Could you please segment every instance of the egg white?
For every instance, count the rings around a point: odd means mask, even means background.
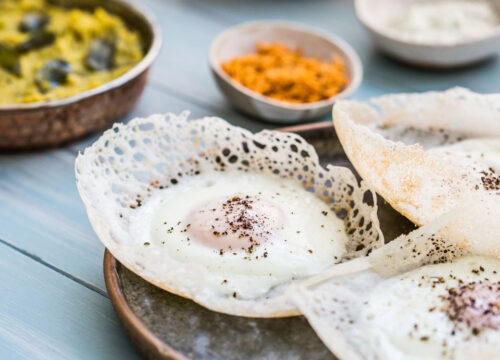
[[[471,328],[462,323],[456,323],[448,318],[445,299],[448,294],[448,289],[460,286],[460,282],[467,283],[488,280],[492,282],[500,281],[500,260],[494,258],[479,256],[468,256],[457,259],[453,262],[426,266],[414,270],[382,281],[365,296],[364,303],[356,322],[362,338],[377,359],[446,359],[452,357],[457,347],[465,342],[471,346],[482,344],[495,344],[500,342],[500,331],[487,328],[474,335]]]
[[[482,170],[488,170],[490,169],[497,173],[500,173],[500,140],[496,139],[486,139],[471,139],[458,142],[454,144],[435,149],[430,151],[437,152],[443,152],[447,154],[453,154],[464,157],[469,161],[474,161],[475,163],[483,165]]]
[[[329,209],[328,205],[313,194],[308,192],[291,179],[278,179],[256,173],[249,173],[242,176],[240,172],[219,172],[213,171],[184,179],[176,186],[157,193],[143,206],[134,213],[130,220],[131,235],[144,245],[143,251],[146,263],[153,263],[163,258],[165,262],[173,259],[188,266],[194,264],[205,267],[204,279],[200,279],[214,296],[231,296],[245,300],[263,297],[276,287],[316,274],[340,260],[346,251],[347,236],[344,223]],[[272,233],[269,239],[255,248],[251,253],[239,248],[229,251],[222,251],[217,247],[208,246],[192,236],[188,230],[199,225],[187,222],[188,214],[212,199],[230,198],[236,195],[247,196],[263,199],[280,209],[285,221],[277,231]],[[148,262],[148,252],[152,258]]]

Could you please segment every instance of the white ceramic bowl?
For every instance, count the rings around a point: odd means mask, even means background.
[[[394,57],[411,64],[422,66],[445,68],[467,65],[489,58],[497,54],[500,48],[500,26],[492,33],[485,36],[458,42],[445,44],[415,42],[405,40],[385,26],[390,19],[403,14],[411,3],[427,1],[429,0],[356,0],[355,4],[357,17],[371,33],[380,48]],[[500,0],[490,0],[500,14]],[[445,0],[432,0],[436,2]]]
[[[212,44],[209,56],[209,60],[213,75],[221,91],[234,106],[242,111],[255,117],[277,123],[294,123],[312,120],[330,111],[333,104],[337,99],[344,98],[352,94],[359,87],[362,77],[362,68],[360,60],[354,50],[343,40],[320,31],[307,28],[297,24],[277,21],[247,23],[230,28],[216,37]],[[255,52],[255,47],[257,42],[278,42],[283,43],[293,48],[300,48],[306,56],[314,57],[330,61],[332,54],[341,57],[345,63],[349,78],[349,82],[345,89],[336,95],[326,100],[304,104],[294,104],[272,99],[251,90],[238,83],[222,70],[221,64],[235,57]]]

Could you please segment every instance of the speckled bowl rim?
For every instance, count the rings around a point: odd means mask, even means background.
[[[365,16],[364,17],[365,12],[362,8],[365,0],[355,0],[354,4],[356,16],[363,26],[371,32],[381,37],[399,44],[402,45],[409,45],[421,48],[422,49],[447,49],[462,46],[472,45],[486,41],[492,40],[500,37],[500,25],[497,26],[495,30],[490,34],[465,40],[446,43],[435,43],[416,41],[404,40],[382,26],[376,26],[372,20]],[[500,17],[500,14],[497,10],[497,12]]]
[[[84,91],[68,97],[46,101],[33,102],[20,104],[16,104],[0,105],[0,112],[4,112],[30,110],[44,109],[58,107],[68,105],[93,96],[101,94],[125,84],[138,76],[150,66],[158,55],[161,47],[162,39],[162,34],[157,22],[150,12],[132,2],[131,0],[113,0],[113,2],[122,4],[126,7],[128,11],[132,12],[144,18],[150,27],[152,32],[152,42],[146,54],[140,62],[124,74],[119,77],[92,89]]]
[[[350,96],[357,90],[361,83],[363,76],[363,69],[361,61],[354,48],[341,38],[319,29],[308,27],[295,22],[283,21],[253,21],[243,23],[229,28],[220,33],[213,41],[210,47],[209,56],[209,63],[212,70],[222,79],[236,90],[257,101],[278,107],[284,109],[301,111],[319,109],[333,104],[337,100]],[[265,96],[249,89],[234,80],[222,70],[221,64],[218,60],[216,54],[221,42],[230,37],[236,35],[243,29],[259,27],[279,27],[309,34],[325,40],[335,45],[345,57],[348,61],[352,70],[352,75],[349,84],[342,91],[327,99],[310,103],[300,104],[290,103],[273,99]]]
[[[108,295],[115,311],[124,329],[127,334],[132,333],[132,337],[129,336],[130,340],[133,338],[141,343],[136,345],[140,347],[145,344],[147,348],[153,348],[156,352],[169,359],[176,360],[191,360],[157,337],[152,331],[147,328],[141,320],[137,317],[128,304],[120,287],[118,274],[116,268],[119,263],[107,248],[104,253],[103,266],[103,273]],[[302,133],[302,132],[319,130],[330,131],[334,131],[333,123],[331,121],[307,124],[279,128],[278,131]]]

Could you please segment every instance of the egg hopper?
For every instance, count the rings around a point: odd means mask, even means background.
[[[127,269],[106,250],[104,257],[104,275],[109,296],[122,326],[135,347],[146,359],[188,359],[199,360],[264,358],[269,359],[299,359],[303,358],[336,359],[323,344],[302,316],[288,318],[266,319],[254,319],[221,314],[206,309],[190,300],[169,293],[149,283]],[[297,133],[314,146],[323,166],[330,164],[349,167],[356,174],[352,165],[347,158],[335,133],[332,123],[328,122],[283,128],[279,130]],[[403,233],[407,233],[414,229],[414,225],[393,209],[379,197],[378,202],[378,214],[382,230],[386,239],[391,240]]]

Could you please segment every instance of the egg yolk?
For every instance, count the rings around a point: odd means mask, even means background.
[[[495,283],[483,282],[474,282],[455,288],[449,289],[449,295],[447,299],[448,303],[447,313],[450,319],[465,323],[476,331],[488,328],[496,330],[500,329],[500,282]]]
[[[185,221],[189,225],[186,230],[193,240],[205,245],[224,251],[234,251],[243,250],[251,252],[258,246],[274,238],[284,225],[284,215],[281,209],[274,204],[258,197],[246,195],[234,195],[234,196],[218,198],[209,201],[189,213]]]

